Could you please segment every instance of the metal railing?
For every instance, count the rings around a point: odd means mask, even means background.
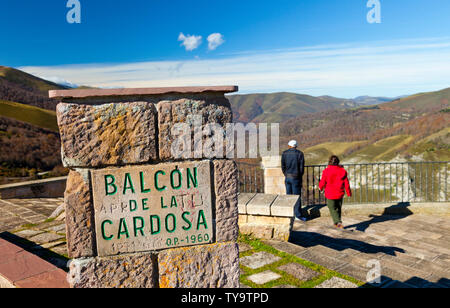
[[[264,172],[260,165],[238,162],[239,186],[239,192],[244,193],[264,193]]]
[[[343,166],[347,171],[352,193],[352,198],[346,197],[345,202],[362,204],[367,203],[371,204],[376,203],[407,202],[413,203],[434,202],[449,202],[450,198],[448,189],[450,177],[449,176],[449,166],[450,162],[404,162],[400,163],[343,164]],[[307,166],[304,177],[303,196],[302,195],[304,204],[311,205],[322,204],[326,203],[325,197],[323,193],[319,191],[319,182],[326,165],[318,166]]]
[[[422,203],[427,202],[450,202],[450,185],[449,166],[450,162],[381,162],[379,163],[353,164],[344,164],[343,166],[347,171],[353,194],[351,198],[345,197],[345,203],[365,204],[400,202]],[[302,200],[304,205],[312,205],[325,204],[326,200],[324,194],[318,190],[319,182],[326,165],[305,166],[305,173],[303,179]],[[244,163],[238,163],[239,173],[239,184],[240,192],[264,193],[264,172],[259,165]]]

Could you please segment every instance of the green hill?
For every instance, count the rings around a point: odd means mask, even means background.
[[[395,100],[391,102],[385,103],[380,105],[380,108],[386,108],[399,110],[410,111],[428,111],[431,109],[438,108],[442,109],[450,104],[450,87],[439,91],[421,93]]]
[[[28,123],[35,126],[57,132],[59,131],[55,112],[33,106],[6,101],[0,100],[0,116],[11,118],[20,121]]]
[[[10,67],[0,66],[0,78],[4,79],[12,83],[19,85],[32,91],[38,92],[42,95],[48,97],[48,91],[51,90],[64,89],[68,89],[68,88],[58,84],[45,80],[24,72]]]
[[[353,99],[345,99],[328,96],[322,96],[316,97],[308,95],[285,92],[278,92],[280,93],[262,94],[232,95],[227,96],[231,103],[233,109],[234,119],[235,122],[242,122],[246,123],[251,122],[281,123],[284,121],[295,118],[302,115],[320,112],[329,110],[346,109],[356,108],[361,106],[379,104],[389,101],[392,99],[381,97],[372,97],[366,96]]]
[[[288,119],[293,118],[306,113],[313,113],[326,110],[346,108],[351,108],[358,105],[351,100],[343,99],[328,96],[316,97],[300,94],[281,92],[280,93],[264,94],[231,95],[227,96],[232,106],[235,122],[259,122],[273,123],[282,122]]]
[[[305,114],[283,122],[280,128],[282,149],[289,139],[297,139],[311,163],[326,162],[330,154],[340,155],[343,159],[354,163],[363,162],[388,161],[399,159],[430,161],[448,161],[450,157],[450,119],[448,115],[450,96],[450,88],[438,91],[418,94],[398,99],[391,102],[372,106],[341,110],[325,111],[309,114]]]

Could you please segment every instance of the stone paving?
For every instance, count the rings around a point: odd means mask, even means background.
[[[63,198],[55,198],[51,199],[47,198],[43,198],[39,199],[12,199],[4,200],[0,199],[0,232],[7,231],[28,224],[38,224],[44,222],[53,212],[56,208],[64,202]]]
[[[241,267],[241,288],[253,287],[295,288],[302,287],[329,288],[331,287],[352,288],[369,285],[365,282],[371,278],[370,273],[379,266],[381,273],[381,284],[373,283],[369,286],[392,288],[417,287],[450,287],[450,216],[415,215],[406,216],[353,216],[344,218],[345,230],[340,230],[331,226],[330,217],[323,217],[305,222],[295,222],[290,242],[270,241],[258,241],[256,245],[240,241]],[[63,269],[68,265],[64,218],[47,219],[63,201],[62,197],[57,199],[0,200],[0,230],[1,236]]]
[[[351,277],[337,273],[317,264],[309,262],[285,252],[273,248],[272,244],[282,244],[282,242],[268,241],[262,241],[243,235],[240,244],[241,288],[327,288],[331,287],[350,288],[357,288],[364,284]],[[247,240],[251,244],[245,244]],[[294,246],[293,244],[285,243]]]
[[[379,266],[381,273],[381,283],[375,285],[382,287],[450,287],[450,217],[446,216],[414,215],[406,216],[353,216],[344,218],[345,230],[340,230],[330,226],[330,217],[319,218],[305,223],[296,221],[289,243],[271,243],[274,247],[341,273],[355,278],[361,281],[372,280],[369,272]]]
[[[4,200],[0,199],[0,236],[5,239],[40,257],[65,271],[67,268],[67,254],[66,235],[64,215],[51,219],[48,217],[64,202],[62,198],[44,199],[12,199]]]

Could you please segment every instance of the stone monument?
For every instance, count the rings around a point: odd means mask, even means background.
[[[186,287],[194,288],[239,287],[238,214],[238,188],[237,169],[235,161],[197,154],[190,159],[174,157],[171,150],[176,137],[170,133],[175,123],[187,123],[192,125],[194,116],[202,119],[202,126],[213,123],[224,125],[233,121],[230,104],[223,94],[238,91],[236,86],[219,87],[154,88],[134,89],[94,89],[50,91],[50,97],[62,101],[57,106],[57,115],[61,138],[63,164],[70,169],[65,195],[68,254],[72,260],[70,266],[70,285],[75,288],[96,287],[118,287],[163,288]],[[205,134],[202,141],[212,137]]]

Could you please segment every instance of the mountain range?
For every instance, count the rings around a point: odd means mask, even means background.
[[[235,122],[280,123],[281,151],[289,139],[297,139],[306,156],[308,164],[324,163],[330,154],[339,154],[348,162],[360,162],[402,160],[450,160],[450,88],[443,90],[396,98],[360,96],[353,99],[347,99],[325,96],[314,97],[309,95],[284,92],[265,94],[228,95],[233,110]],[[69,87],[45,80],[13,68],[0,66],[0,149],[0,183],[36,178],[36,174],[47,171],[49,176],[61,175],[68,171],[61,167],[60,155],[60,143],[55,111],[57,101],[48,98],[48,89],[66,89]]]
[[[390,98],[378,97],[361,96],[354,99],[346,99],[329,96],[323,96],[315,97],[309,95],[283,92],[278,93],[264,94],[228,95],[227,97],[230,101],[233,109],[234,121],[245,123],[253,122],[260,123],[281,123],[289,119],[306,114],[329,110],[354,108],[367,105],[374,105],[395,100]]]

